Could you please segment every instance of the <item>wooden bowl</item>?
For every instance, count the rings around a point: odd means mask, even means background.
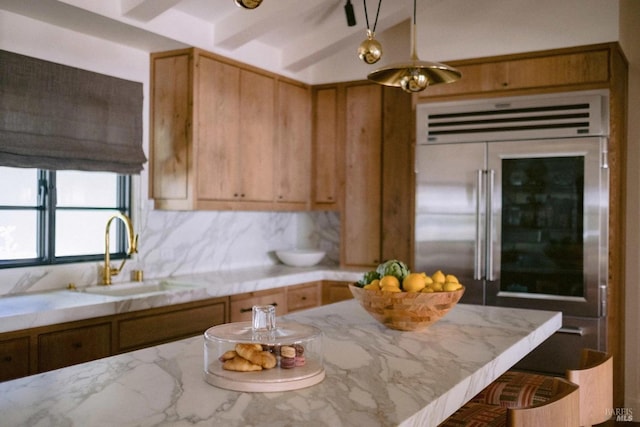
[[[409,292],[401,292],[393,293],[376,290],[366,290],[354,285],[348,285],[354,297],[369,314],[381,323],[392,329],[407,331],[414,331],[421,330],[438,321],[457,304],[465,290],[464,286],[459,290],[451,292],[435,292],[431,293]]]

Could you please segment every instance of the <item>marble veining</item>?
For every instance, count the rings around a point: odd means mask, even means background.
[[[561,326],[561,313],[459,304],[440,321],[422,332],[404,332],[387,329],[368,315],[354,299],[288,315],[282,319],[313,325],[323,330],[326,377],[322,383],[300,390],[271,393],[243,393],[224,390],[210,385],[203,380],[203,338],[196,337],[16,380],[0,383],[2,424],[8,426],[170,426],[184,425],[207,426],[217,425],[232,426],[435,426],[488,384],[528,353]]]
[[[144,204],[134,212],[133,225],[139,236],[139,252],[128,260],[121,274],[113,278],[113,283],[128,282],[132,270],[143,270],[147,278],[162,278],[170,276],[277,265],[275,250],[296,247],[321,249],[328,253],[322,264],[336,266],[339,262],[340,232],[339,215],[335,212],[254,212],[206,211],[186,212],[153,210],[152,204]],[[4,269],[0,270],[0,296],[61,290],[71,283],[81,287],[100,283],[100,262],[85,262],[62,265]],[[102,243],[104,235],[96,235],[95,240]]]
[[[319,266],[307,268],[295,268],[279,264],[265,266],[231,270],[223,270],[205,273],[173,276],[162,279],[151,279],[140,284],[164,282],[181,285],[171,289],[163,291],[122,296],[107,296],[82,292],[87,287],[79,287],[78,291],[62,290],[0,297],[0,332],[5,332],[53,324],[158,307],[210,298],[268,289],[322,280],[355,281],[361,277],[363,270],[330,268],[326,266]],[[111,287],[116,290],[119,286],[129,286],[133,284],[114,283]]]

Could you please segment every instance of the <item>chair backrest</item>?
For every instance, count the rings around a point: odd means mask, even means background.
[[[580,418],[580,400],[579,387],[573,383],[561,378],[554,378],[557,393],[546,402],[525,408],[507,408],[507,426],[512,427],[539,427],[543,426],[564,427],[578,427]]]
[[[568,380],[580,386],[580,426],[589,426],[607,421],[611,416],[611,411],[613,407],[613,359],[612,355],[594,350],[588,349],[583,349],[582,351],[579,369],[573,370],[567,370],[566,376]]]

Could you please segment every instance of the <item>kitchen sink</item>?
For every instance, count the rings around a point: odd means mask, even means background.
[[[90,286],[79,291],[89,294],[93,294],[118,297],[123,296],[129,296],[156,293],[162,293],[170,291],[178,291],[193,288],[193,286],[182,284],[178,284],[163,282],[152,283],[130,282],[132,283],[119,284]]]

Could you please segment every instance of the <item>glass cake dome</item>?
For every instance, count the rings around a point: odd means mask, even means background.
[[[271,305],[253,306],[252,322],[237,322],[210,327],[204,334],[204,371],[205,379],[209,384],[225,389],[248,392],[263,392],[292,390],[311,386],[321,382],[325,376],[323,364],[322,333],[317,327],[291,322],[282,322],[276,325],[275,307]]]

